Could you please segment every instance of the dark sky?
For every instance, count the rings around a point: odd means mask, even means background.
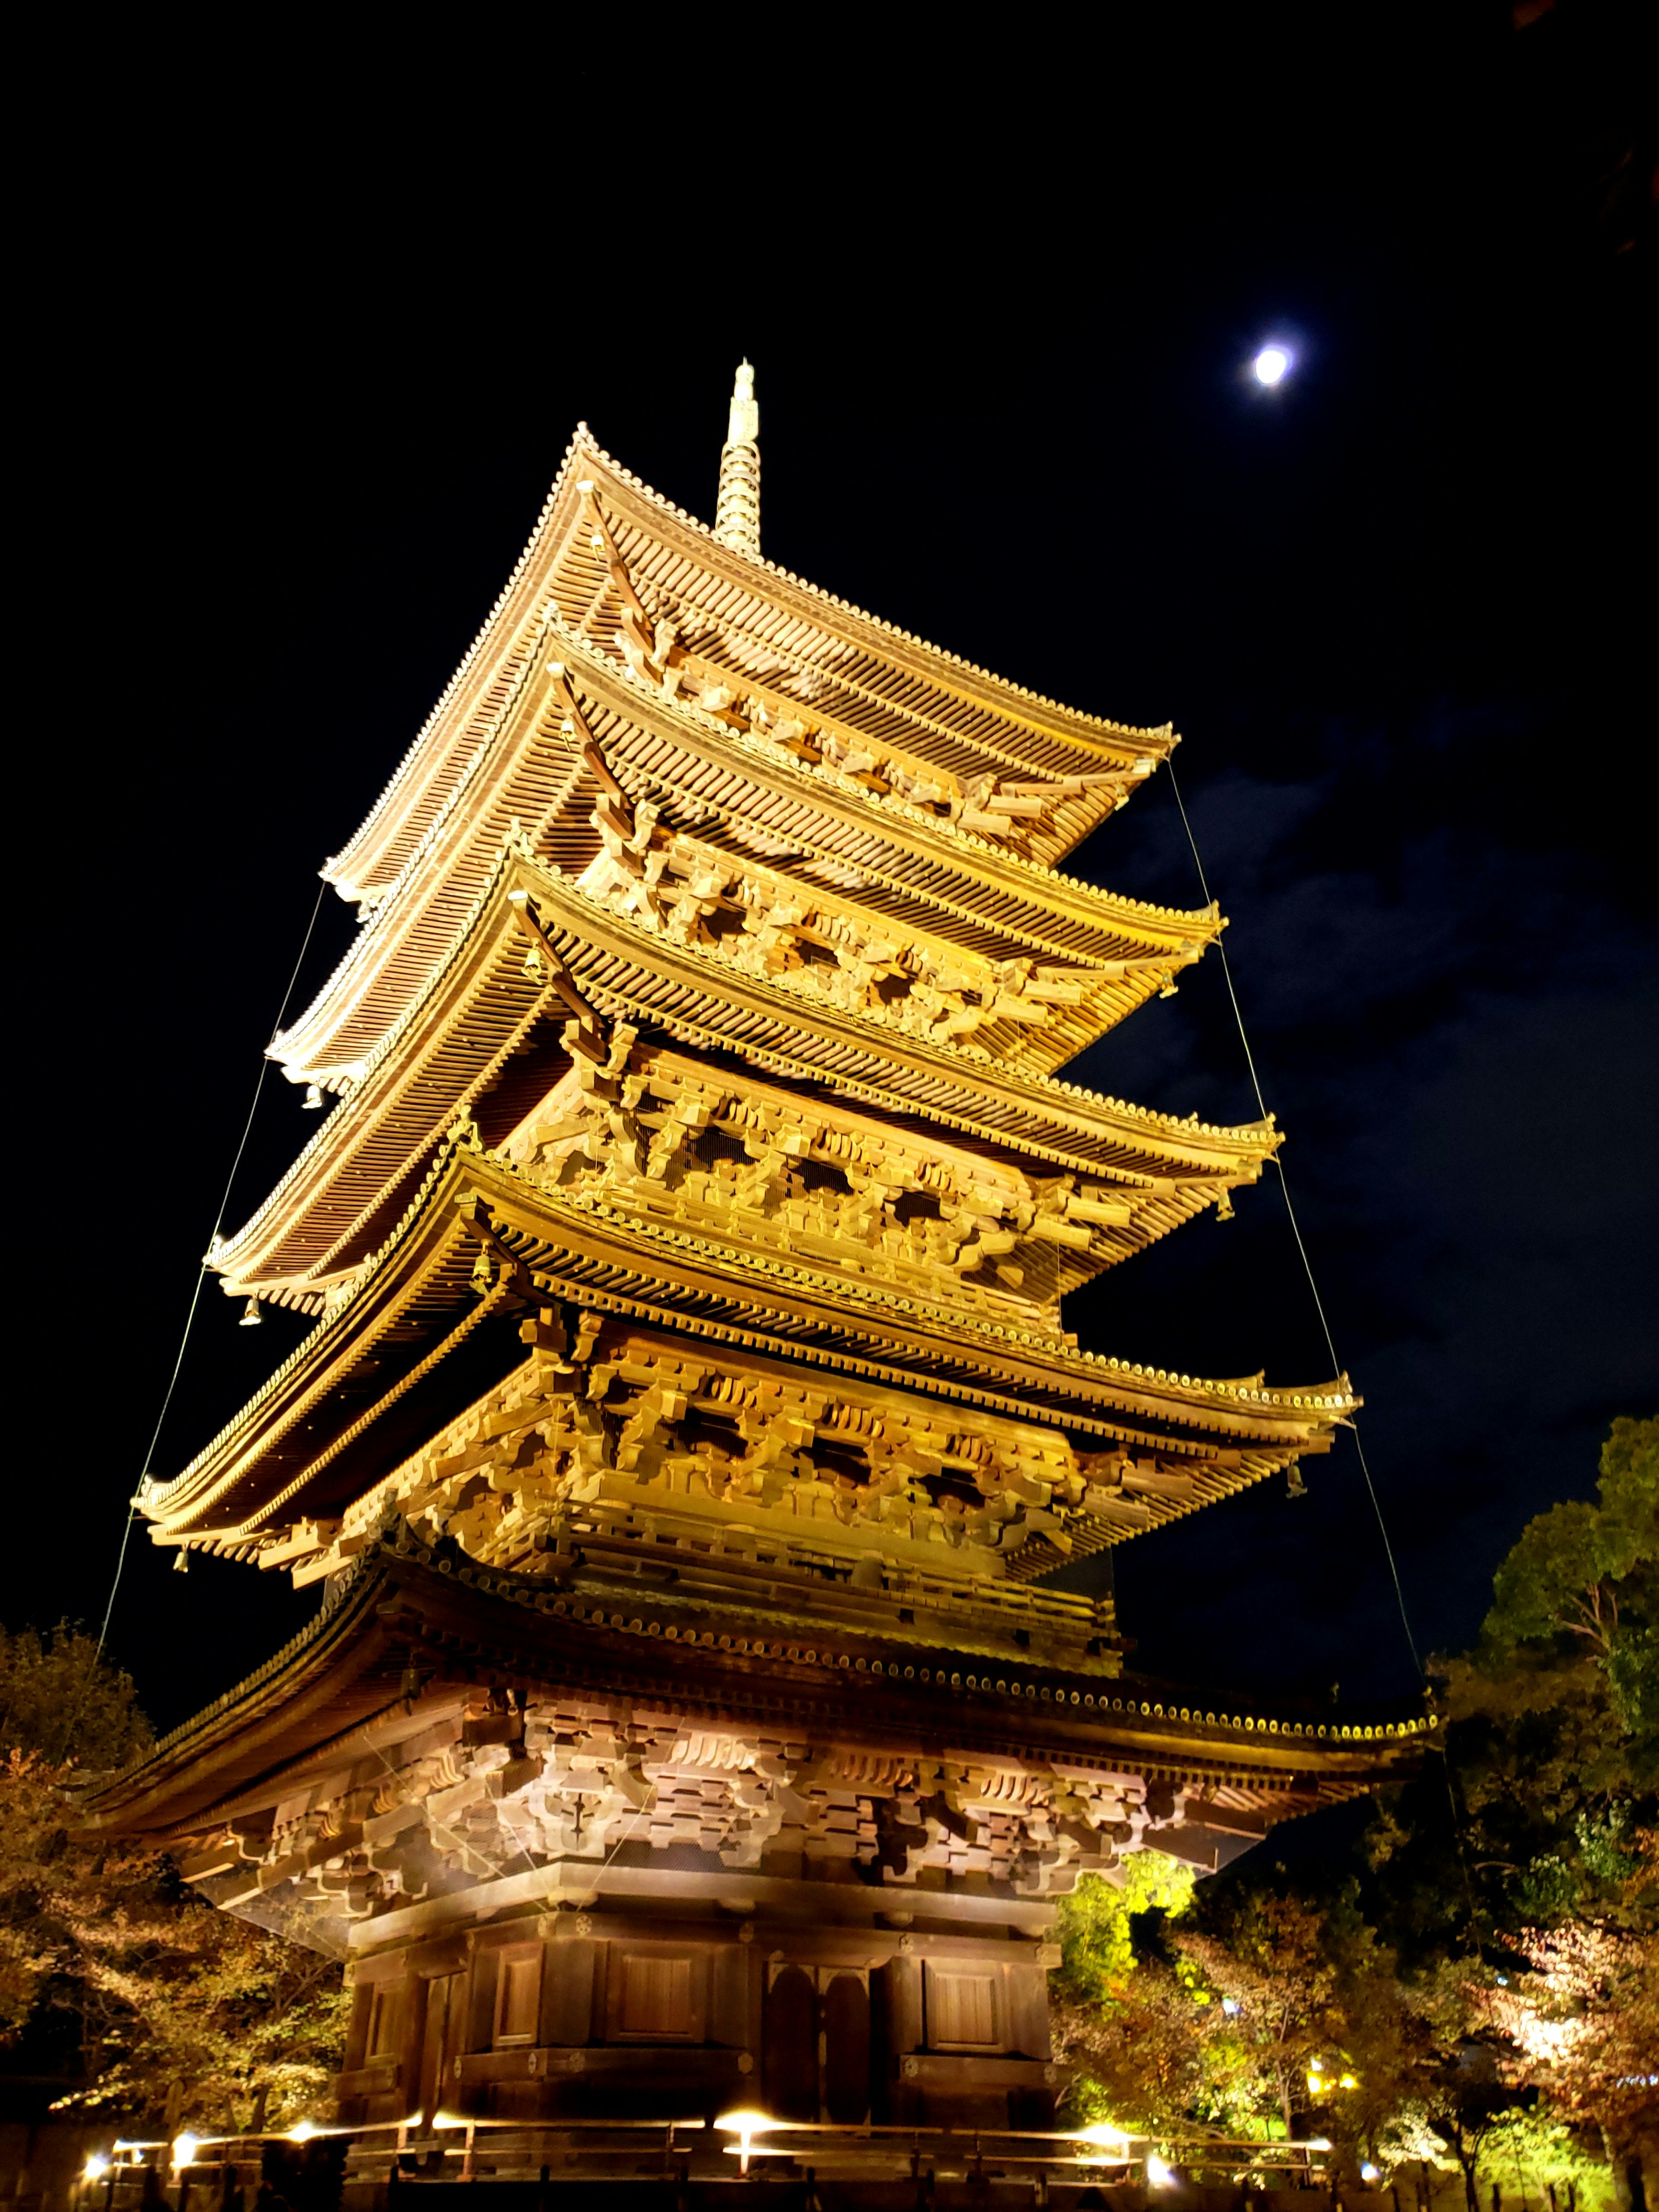
[[[767,552],[787,568],[1005,674],[1096,712],[1182,730],[1177,769],[1229,933],[1235,979],[1340,1354],[1368,1401],[1363,1431],[1423,1650],[1471,1638],[1498,1559],[1532,1512],[1593,1487],[1599,1432],[1654,1401],[1656,987],[1650,685],[1642,664],[1653,372],[1639,9],[1169,10],[1163,40],[1002,27],[996,44],[896,46],[875,17],[811,17],[746,59],[610,32],[581,53],[532,30],[508,50],[301,52],[204,64],[223,98],[187,98],[165,50],[102,63],[60,168],[40,183],[20,453],[33,486],[30,625],[44,676],[29,736],[41,828],[20,872],[22,1352],[0,1619],[97,1620],[222,1189],[325,857],[370,805],[508,574],[577,418],[668,497],[708,516],[732,363],[758,365]],[[1279,1483],[1117,1553],[1121,1605],[1148,1668],[1194,1679],[1409,1695],[1414,1683],[1361,1476],[1346,1443],[1292,1504]],[[1267,1183],[1099,1284],[1072,1315],[1091,1346],[1192,1371],[1316,1382],[1330,1366],[1277,1191]],[[158,1722],[172,1723],[257,1663],[315,1604],[246,1571],[203,1561],[179,1578],[139,1534],[111,1632]],[[1224,1121],[1255,1109],[1215,956],[1072,1071],[1149,1106]],[[154,1464],[173,1472],[270,1371],[293,1324],[245,1332],[210,1285]],[[1163,775],[1078,856],[1079,872],[1139,896],[1200,902]],[[280,1078],[267,1082],[226,1219],[250,1212],[313,1126]],[[1270,399],[1241,375],[1257,343],[1291,337],[1299,369]],[[301,1005],[351,933],[331,896],[304,965]]]

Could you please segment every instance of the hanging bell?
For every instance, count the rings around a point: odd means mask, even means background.
[[[1222,1222],[1231,1221],[1235,1217],[1231,1187],[1224,1186],[1218,1199],[1216,1209],[1216,1218]]]
[[[307,1085],[303,1103],[303,1110],[320,1110],[324,1103],[319,1085],[314,1082]]]
[[[471,1272],[471,1281],[473,1288],[481,1294],[487,1292],[492,1286],[494,1276],[490,1256],[487,1249],[480,1248]]]
[[[249,1297],[238,1325],[245,1328],[262,1325],[263,1316],[257,1297]]]
[[[186,1573],[189,1570],[189,1555],[187,1550],[182,1547],[176,1553],[173,1563],[173,1571],[179,1573]]]
[[[542,956],[538,949],[532,945],[526,951],[523,965],[523,973],[532,981],[540,981],[542,975]]]
[[[1303,1498],[1308,1493],[1302,1478],[1298,1463],[1292,1462],[1286,1470],[1287,1480],[1287,1495],[1292,1500]]]

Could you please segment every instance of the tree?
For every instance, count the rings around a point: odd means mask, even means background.
[[[1071,2112],[1155,2135],[1328,2136],[1340,2169],[1420,2159],[1462,2174],[1470,2212],[1486,2180],[1577,2181],[1611,2171],[1626,2202],[1638,2203],[1659,2104],[1659,1801],[1655,1794],[1655,1638],[1659,1630],[1659,1420],[1619,1420],[1602,1449],[1597,1503],[1560,1505],[1531,1521],[1496,1572],[1492,1607],[1474,1652],[1444,1662],[1445,1756],[1381,1797],[1353,1871],[1286,1867],[1254,1852],[1197,1889],[1149,1853],[1128,1860],[1121,1887],[1086,1881],[1062,1909],[1054,2019],[1060,2051],[1079,2066]]]
[[[136,1688],[129,1674],[102,1657],[98,1643],[78,1626],[62,1621],[46,1635],[31,1627],[11,1632],[0,1625],[0,1755],[14,1750],[40,1755],[52,1765],[96,1770],[117,1770],[149,1749],[153,1738],[149,1723],[137,1706]]]
[[[126,1676],[98,1659],[89,1639],[63,1628],[46,1639],[25,1631],[0,1643],[12,1742],[0,1763],[0,2047],[28,2060],[24,2071],[56,2074],[73,2083],[58,2103],[153,2126],[175,2090],[183,2092],[182,2118],[213,2128],[246,2126],[256,2091],[264,2088],[269,2122],[282,2125],[316,2112],[341,2057],[345,2006],[338,1965],[210,1906],[183,1883],[166,1856],[120,1842],[95,1849],[73,1840],[70,1769],[45,1749],[21,1747],[20,1738],[58,1747],[64,1741],[99,1760],[145,1748],[149,1736]]]
[[[1155,1850],[1131,1854],[1116,1879],[1085,1875],[1060,1907],[1056,1930],[1063,1956],[1053,1982],[1052,2026],[1056,2051],[1079,2068],[1068,2096],[1067,2116],[1080,2124],[1099,2121],[1158,2134],[1183,2118],[1198,2091],[1202,2054],[1191,1992],[1181,1985],[1162,1950],[1162,1924],[1188,1909],[1194,1880],[1190,1868]]]

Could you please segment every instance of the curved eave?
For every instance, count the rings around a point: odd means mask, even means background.
[[[526,860],[520,881],[533,897],[544,930],[582,988],[614,1011],[702,1044],[716,1043],[758,1065],[833,1086],[891,1110],[916,1113],[994,1142],[1072,1162],[1079,1170],[1151,1183],[1162,1177],[1253,1180],[1283,1139],[1270,1122],[1224,1127],[1161,1115],[1030,1071],[1006,1071],[911,1035],[871,1015],[842,1011],[814,996],[738,970],[714,951],[675,943],[584,894],[574,884]]]
[[[362,890],[391,883],[428,830],[473,748],[491,726],[531,648],[531,635],[551,604],[553,572],[582,526],[581,482],[593,482],[653,586],[701,580],[699,604],[730,620],[745,608],[764,615],[782,635],[811,639],[816,649],[872,662],[901,695],[888,702],[903,714],[905,693],[935,698],[946,717],[965,711],[1018,757],[1018,748],[1005,742],[1027,732],[1038,750],[1024,755],[1034,769],[1053,769],[1055,748],[1075,766],[1121,764],[1137,757],[1166,757],[1175,740],[1167,730],[1139,730],[1068,709],[936,648],[763,561],[720,544],[708,528],[657,495],[606,454],[580,424],[507,584],[416,738],[357,834],[324,868],[329,880]],[[593,606],[602,595],[597,562]]]
[[[510,849],[459,930],[448,958],[255,1215],[212,1255],[220,1273],[244,1290],[328,1271],[352,1233],[440,1132],[492,1079],[534,1024],[541,994],[524,972],[525,943],[510,915],[509,894],[530,891],[569,969],[602,1006],[704,1050],[712,1045],[787,1079],[826,1084],[892,1114],[913,1115],[1072,1171],[1101,1175],[1159,1194],[1171,1228],[1190,1210],[1173,1185],[1201,1187],[1198,1205],[1234,1183],[1253,1181],[1280,1139],[1267,1124],[1224,1130],[1155,1115],[1009,1065],[975,1060],[914,1037],[874,1016],[840,1012],[811,990],[750,976],[714,950],[675,945]],[[995,1024],[984,1033],[994,1051],[1007,1056],[1013,1040]]]
[[[895,1291],[708,1244],[525,1186],[511,1168],[463,1146],[447,1150],[385,1249],[350,1291],[220,1435],[170,1484],[145,1486],[142,1509],[165,1534],[208,1533],[234,1543],[301,1510],[337,1510],[438,1425],[521,1363],[509,1317],[519,1304],[505,1275],[482,1299],[469,1286],[478,1244],[460,1212],[481,1204],[498,1237],[545,1294],[616,1314],[1066,1428],[1105,1444],[1185,1449],[1200,1462],[1214,1444],[1237,1455],[1237,1465],[1204,1469],[1206,1503],[1328,1444],[1334,1428],[1358,1403],[1344,1384],[1301,1396],[1137,1373],[1126,1364],[1076,1352],[1060,1339],[903,1298]],[[1091,1522],[1085,1550],[1137,1532]],[[1146,1526],[1192,1508],[1152,1506]],[[1026,1563],[1034,1572],[1059,1563],[1044,1554]]]
[[[295,1080],[332,1081],[375,1052],[449,947],[456,917],[478,893],[501,841],[514,823],[542,856],[577,872],[599,842],[587,821],[597,792],[556,726],[561,718],[550,694],[552,665],[563,668],[614,770],[632,792],[731,825],[738,834],[782,841],[863,877],[878,927],[882,899],[933,912],[946,940],[965,929],[1060,963],[1167,958],[1173,968],[1199,957],[1224,926],[1216,910],[1167,908],[1097,890],[941,822],[906,803],[817,776],[780,748],[732,728],[691,702],[664,699],[570,633],[546,629],[514,676],[495,732],[478,747],[362,933],[309,1006],[272,1048]],[[1056,1065],[1135,1008],[1166,979],[1158,973],[1096,984],[1085,1017],[1056,1041]],[[836,905],[834,891],[804,882],[805,895]]]

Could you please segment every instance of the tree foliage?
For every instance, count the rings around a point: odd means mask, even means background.
[[[53,1755],[66,1739],[89,1761],[112,1765],[146,1748],[150,1737],[126,1676],[98,1659],[90,1638],[63,1628],[46,1638],[25,1631],[0,1641],[10,1741],[0,1759],[0,2045],[26,2072],[57,2074],[66,2084],[61,2105],[103,2112],[139,2128],[157,2125],[173,2098],[179,2118],[207,2128],[246,2126],[258,2088],[271,2124],[283,2124],[320,2110],[342,2052],[344,2004],[338,1965],[213,1908],[182,1883],[165,1855],[122,1844],[94,1848],[75,1840],[71,1770]]]
[[[1446,1753],[1376,1804],[1352,1867],[1295,1871],[1256,1851],[1193,1891],[1187,1872],[1146,1853],[1128,1861],[1123,1887],[1086,1881],[1060,1913],[1064,1963],[1055,1978],[1055,2022],[1062,2052],[1078,2069],[1072,2112],[1169,2139],[1324,2136],[1345,2170],[1419,2160],[1460,2173],[1472,2212],[1483,2179],[1609,2185],[1632,2156],[1659,2154],[1659,1799],[1655,1799],[1655,1635],[1659,1627],[1659,1421],[1619,1420],[1601,1454],[1598,1502],[1560,1505],[1531,1521],[1496,1572],[1492,1608],[1473,1654],[1442,1663]]]
[[[52,1765],[94,1770],[117,1770],[148,1750],[153,1739],[149,1723],[138,1707],[131,1676],[101,1656],[97,1642],[79,1627],[63,1621],[45,1634],[30,1626],[14,1632],[0,1625],[0,1755],[13,1751],[37,1754]]]

